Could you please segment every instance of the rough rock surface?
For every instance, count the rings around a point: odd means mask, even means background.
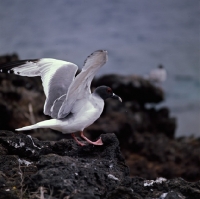
[[[7,179],[3,186],[4,190],[8,189],[12,190],[13,187],[17,187],[17,184],[20,183],[21,173],[23,176],[23,188],[28,187],[28,193],[35,191],[41,186],[53,190],[53,195],[58,197],[62,194],[63,196],[72,196],[76,193],[87,193],[103,197],[109,190],[113,190],[117,186],[125,183],[124,180],[131,179],[128,177],[129,171],[120,152],[117,138],[111,134],[107,136],[102,136],[104,143],[104,147],[97,147],[90,145],[82,147],[78,146],[73,140],[63,140],[56,142],[40,141],[23,134],[15,134],[10,132],[0,131],[0,142],[3,153],[0,159],[1,165],[0,169],[4,174]],[[9,179],[14,177],[14,181]]]
[[[0,198],[42,198],[41,194],[46,198],[50,197],[53,198],[84,199],[88,198],[101,199],[118,199],[125,198],[129,199],[154,198],[200,198],[200,182],[192,183],[187,182],[180,178],[169,180],[163,178],[159,178],[155,180],[148,180],[138,177],[131,178],[129,174],[129,170],[120,151],[118,140],[114,134],[110,134],[102,135],[104,146],[96,146],[88,145],[81,147],[76,144],[74,140],[48,141],[40,141],[27,135],[14,133],[7,131],[0,131],[0,144],[1,152],[0,159]]]

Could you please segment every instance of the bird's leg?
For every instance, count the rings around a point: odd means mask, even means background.
[[[78,145],[82,146],[86,145],[84,144],[77,139],[74,133],[71,133],[71,135],[78,144]]]
[[[80,136],[84,139],[89,143],[95,145],[103,145],[103,142],[102,141],[100,137],[96,142],[93,142],[86,137],[84,135],[82,130],[80,133]]]

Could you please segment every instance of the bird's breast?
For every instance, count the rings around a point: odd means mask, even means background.
[[[77,100],[75,104],[74,103],[74,107],[71,112],[72,112],[72,118],[71,116],[68,120],[67,118],[67,129],[74,132],[78,131],[82,131],[87,127],[94,123],[100,116],[103,110],[104,104],[102,101],[98,102],[93,100],[83,99],[81,100]]]
[[[82,101],[82,99],[79,105],[79,102],[77,102],[76,107],[76,111],[74,113],[76,116],[76,120],[79,121],[83,121],[87,123],[91,123],[92,120],[92,123],[97,119],[99,118],[103,110],[103,106],[100,106],[100,104],[92,102],[89,100]]]

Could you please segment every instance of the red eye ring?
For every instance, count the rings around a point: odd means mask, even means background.
[[[107,90],[108,93],[112,93],[112,89],[108,87]]]

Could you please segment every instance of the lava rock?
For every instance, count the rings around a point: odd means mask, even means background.
[[[19,60],[19,58],[18,54],[14,53],[12,54],[8,54],[0,56],[0,64],[2,64],[10,62]]]
[[[139,76],[132,75],[128,76],[118,75],[114,75],[110,74],[112,75],[105,75],[99,78],[94,81],[93,82],[92,86],[97,87],[103,85],[105,85],[111,87],[115,93],[116,93],[121,97],[123,101],[136,101],[141,104],[150,103],[158,103],[164,100],[164,94],[163,90],[157,87],[156,87],[150,82]]]
[[[11,132],[1,131],[0,134],[0,144],[7,149],[7,153],[0,158],[0,171],[4,172],[8,179],[16,175],[16,181],[7,180],[5,187],[17,187],[17,183],[20,179],[22,175],[26,177],[23,181],[23,187],[27,187],[30,192],[35,191],[40,187],[50,187],[53,191],[54,196],[60,197],[59,196],[62,190],[63,197],[73,195],[74,192],[86,194],[87,193],[103,198],[107,192],[111,192],[115,187],[131,181],[128,168],[125,164],[124,160],[119,149],[119,144],[117,138],[112,134],[102,135],[102,139],[105,145],[101,146],[86,145],[82,147],[78,146],[73,140],[63,140],[56,142],[48,142],[40,141],[24,134],[15,134]],[[22,174],[15,175],[20,172]]]
[[[85,199],[89,198],[100,199],[121,199],[164,198],[188,198],[196,199],[200,197],[200,182],[189,183],[181,178],[176,178],[171,180],[163,178],[158,178],[155,180],[149,180],[139,177],[130,178],[129,170],[120,151],[118,140],[114,134],[106,134],[101,136],[105,145],[99,146],[87,145],[82,147],[77,145],[74,140],[46,141],[40,141],[27,135],[4,131],[0,131],[0,145],[3,150],[4,147],[4,154],[0,156],[0,198],[4,199],[11,198],[36,198],[40,197],[47,198],[54,198]]]

